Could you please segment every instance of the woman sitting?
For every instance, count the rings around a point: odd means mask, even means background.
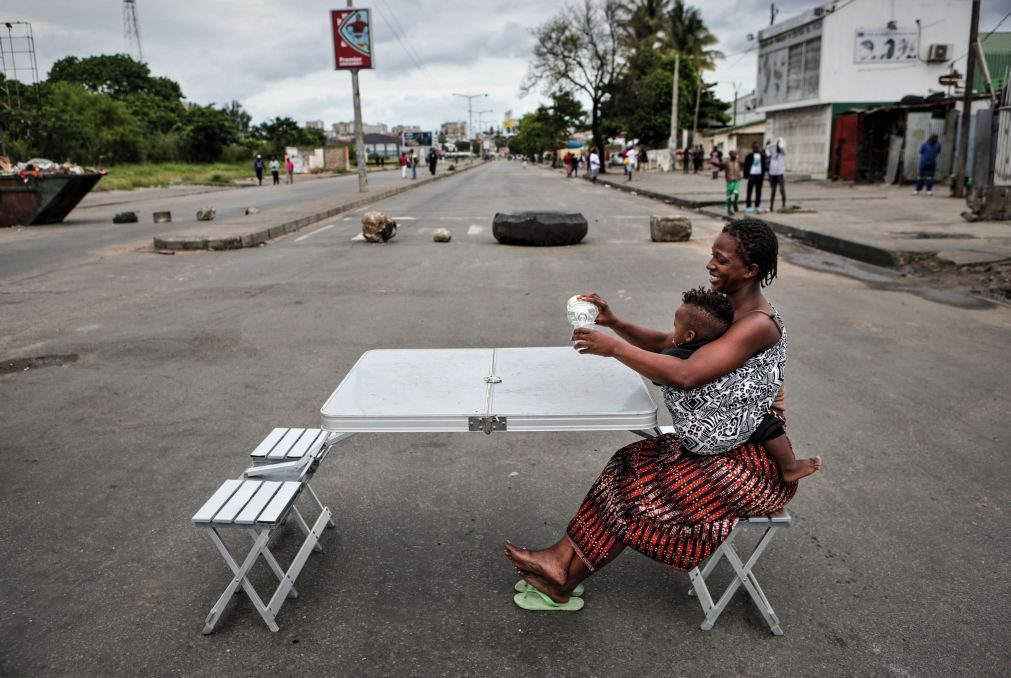
[[[743,417],[735,430],[719,432],[727,453],[703,456],[688,452],[676,436],[668,434],[639,441],[617,451],[590,489],[576,515],[570,521],[565,536],[546,550],[527,550],[505,542],[505,552],[523,579],[549,604],[566,604],[578,584],[615,558],[627,545],[671,568],[689,570],[707,558],[729,534],[740,518],[777,512],[792,499],[798,484],[785,481],[762,443],[749,442],[783,385],[787,340],[784,323],[760,290],[777,276],[778,243],[775,234],[762,221],[742,220],[729,223],[715,241],[708,267],[711,289],[726,294],[733,306],[734,322],[722,336],[697,349],[687,360],[662,353],[673,344],[674,334],[649,329],[619,319],[595,292],[584,296],[598,307],[597,324],[611,328],[621,339],[582,327],[572,333],[578,352],[615,358],[665,389],[690,389],[723,378],[729,403],[750,406],[751,416]]]

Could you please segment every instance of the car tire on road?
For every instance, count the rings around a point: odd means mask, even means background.
[[[578,244],[588,233],[588,223],[584,216],[578,213],[548,212],[517,212],[515,213],[496,213],[493,222],[493,236],[502,244],[529,246],[562,246]]]

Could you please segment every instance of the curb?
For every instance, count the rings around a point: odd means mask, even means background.
[[[806,245],[848,258],[881,267],[892,268],[900,268],[904,261],[903,253],[889,250],[777,222],[758,216],[748,216],[768,225],[774,232]],[[602,179],[598,176],[597,182],[618,190],[633,193],[695,211],[706,216],[730,221],[733,220],[721,211],[704,209],[715,204],[724,204],[705,201],[695,201]]]
[[[174,239],[170,236],[161,237],[155,236],[153,240],[154,250],[187,251],[212,250],[219,251],[255,247],[268,241],[296,231],[313,223],[416,189],[433,182],[457,175],[484,165],[484,161],[464,168],[434,176],[423,182],[389,189],[338,206],[328,210],[318,212],[273,226],[264,228],[245,234],[233,236],[198,238],[194,239]]]

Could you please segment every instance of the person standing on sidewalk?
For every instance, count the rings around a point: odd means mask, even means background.
[[[596,150],[595,149],[590,151],[589,160],[589,174],[591,181],[595,184],[601,167],[600,158]]]
[[[768,170],[770,189],[771,194],[769,211],[773,213],[777,187],[779,189],[782,199],[782,208],[786,210],[785,181],[785,165],[786,145],[784,139],[778,138],[775,143],[770,145],[767,149],[767,153],[769,158],[768,166]]]
[[[408,160],[406,152],[402,152],[399,159],[401,170],[401,178],[406,180],[407,174],[408,164]]]
[[[287,176],[287,184],[293,184],[294,164],[291,156],[285,156],[285,168]]]
[[[273,185],[279,185],[279,173],[280,165],[275,155],[270,161],[269,166],[272,176]]]
[[[745,157],[741,167],[747,178],[746,201],[746,212],[761,213],[761,194],[764,175],[768,170],[768,158],[761,149],[759,142],[755,141],[752,145],[752,152]],[[752,206],[752,197],[753,191],[755,196],[754,208]]]
[[[727,214],[731,217],[739,211],[739,204],[740,183],[742,175],[741,167],[738,161],[736,150],[731,150],[728,155],[728,160],[720,162],[725,175],[726,185],[726,198]]]
[[[254,169],[258,184],[262,186],[262,183],[264,171],[264,162],[261,155],[257,153],[254,163]]]
[[[429,151],[427,158],[430,172],[433,177],[436,173],[437,164],[438,160],[438,155],[435,149],[431,148]]]
[[[938,136],[935,132],[925,141],[921,144],[918,180],[915,188],[914,195],[919,195],[925,184],[926,187],[926,195],[931,196],[933,183],[937,165],[937,160],[941,151],[942,144],[939,140]]]
[[[409,163],[412,175],[412,180],[417,179],[417,169],[418,159],[417,152],[412,150]]]
[[[631,181],[637,165],[636,161],[638,152],[634,146],[630,146],[626,152],[626,160],[625,169],[628,181]]]

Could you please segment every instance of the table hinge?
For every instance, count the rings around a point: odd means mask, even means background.
[[[468,418],[468,431],[482,431],[489,436],[492,432],[497,430],[502,431],[507,430],[507,418],[496,416],[472,416]]]

